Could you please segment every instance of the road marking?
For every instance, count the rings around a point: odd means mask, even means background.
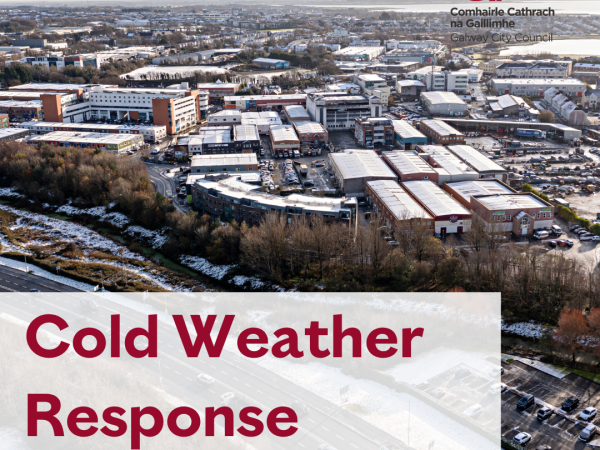
[[[340,436],[336,434],[336,437],[342,440],[343,440],[345,439]]]
[[[174,371],[176,374],[180,375],[182,374],[176,371]]]
[[[235,377],[233,377],[234,380],[239,381],[241,381]]]
[[[303,447],[306,447],[301,443],[299,443],[297,444]]]
[[[258,393],[262,394],[264,393],[259,390],[256,390]]]
[[[247,387],[253,387],[249,385],[250,384],[244,383]]]
[[[191,381],[193,381],[191,378],[187,377],[185,378]]]
[[[326,427],[322,426],[322,427],[324,430],[329,431]]]
[[[358,448],[356,445],[352,444],[349,444],[356,448]]]
[[[224,374],[227,375],[227,373],[223,371],[220,371]]]
[[[273,397],[269,396],[270,399],[275,400]]]
[[[215,369],[217,368],[209,364],[210,367],[214,369]]]
[[[214,394],[215,392],[210,389],[208,389],[208,391]]]
[[[317,423],[315,421],[309,418],[308,420],[313,423]]]

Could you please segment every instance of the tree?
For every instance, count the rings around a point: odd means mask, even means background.
[[[551,111],[547,110],[543,110],[545,111],[540,112],[539,118],[540,122],[545,123],[554,123],[554,115]]]
[[[582,311],[565,309],[561,314],[558,322],[558,326],[555,332],[554,339],[557,345],[558,346],[570,352],[572,356],[572,362],[576,363],[576,353],[582,346],[583,338],[588,335],[589,329]]]

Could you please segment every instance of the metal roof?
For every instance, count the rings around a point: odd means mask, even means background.
[[[389,152],[384,152],[382,154],[387,162],[401,174],[405,175],[406,174],[420,173],[425,174],[436,174],[435,170],[426,162],[415,153],[402,151],[393,151]]]
[[[392,121],[395,133],[399,133],[397,134],[404,139],[413,138],[421,138],[426,139],[426,136],[419,131],[411,125],[405,120],[394,120]]]
[[[345,179],[351,179],[371,177],[375,177],[393,179],[397,179],[397,177],[387,165],[382,160],[375,151],[369,150],[346,150],[341,153],[330,153],[329,157],[335,164],[339,171],[341,176]]]
[[[241,153],[239,154],[230,154],[208,155],[198,155],[192,157],[191,166],[194,167],[219,166],[244,165],[258,165],[257,157],[255,153]]]
[[[270,127],[270,133],[272,137],[273,141],[300,141],[292,125],[274,125]]]
[[[233,127],[234,137],[234,141],[259,141],[260,139],[258,131],[256,125],[236,125]]]
[[[501,210],[527,208],[543,208],[550,207],[534,195],[530,193],[526,193],[522,194],[494,195],[482,197],[478,197],[477,200],[490,210]]]
[[[433,105],[444,104],[456,104],[465,105],[467,104],[454,93],[452,92],[433,91],[435,92],[422,92],[421,97],[428,103]]]
[[[288,105],[283,108],[288,116],[293,119],[297,118],[301,118],[310,117],[308,113],[304,107],[300,105]]]
[[[504,168],[500,166],[489,158],[470,146],[466,145],[452,145],[447,148],[460,159],[468,164],[480,173],[492,171],[493,172],[507,172]]]
[[[423,124],[434,131],[441,136],[449,136],[456,135],[460,136],[464,134],[457,130],[450,125],[443,121],[439,120],[431,120],[422,120],[420,124]]]
[[[294,125],[295,128],[298,133],[327,133],[327,130],[323,126],[323,125],[318,122],[308,121],[301,121],[299,122],[295,122]]]
[[[392,180],[373,180],[366,183],[377,195],[389,211],[399,220],[408,220],[414,218],[432,219],[431,215],[418,203],[396,182]]]
[[[470,197],[477,195],[487,195],[510,194],[515,192],[497,180],[473,180],[471,181],[464,181],[448,183],[448,186],[453,189],[453,191],[467,202],[470,202]]]
[[[402,186],[426,208],[434,217],[452,215],[469,215],[470,213],[447,193],[434,183],[430,181],[410,181],[408,182],[403,182]]]

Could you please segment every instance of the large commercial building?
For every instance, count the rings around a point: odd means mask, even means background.
[[[427,180],[438,183],[438,172],[431,167],[428,163],[414,152],[408,151],[392,151],[382,153],[382,158],[394,172],[398,177],[401,182],[420,180]]]
[[[582,97],[588,86],[581,81],[573,78],[561,79],[522,79],[511,78],[507,79],[491,79],[491,87],[496,90],[498,94],[511,94],[511,95],[539,97],[544,95],[544,92],[553,87],[572,97]]]
[[[59,147],[69,147],[86,148],[120,153],[137,150],[144,144],[144,140],[142,136],[138,135],[112,134],[103,134],[79,132],[68,132],[59,131],[37,136],[33,136],[29,139],[29,143],[39,145],[42,143]]]
[[[466,103],[453,92],[421,92],[420,97],[422,103],[425,108],[430,114],[435,115],[453,116],[460,115],[466,115],[468,107]]]
[[[466,208],[472,210],[472,198],[476,196],[487,196],[512,194],[516,192],[515,190],[499,180],[495,179],[478,179],[476,180],[444,183],[442,186],[451,196],[462,204]]]
[[[287,218],[288,223],[295,223],[304,218],[318,217],[322,218],[327,222],[340,222],[349,224],[356,215],[356,198],[338,198],[320,197],[295,194],[285,197],[263,193],[260,187],[241,182],[234,175],[219,181],[207,177],[196,180],[191,188],[194,209],[225,221],[231,221],[235,219],[238,223],[244,222],[251,226],[259,226],[262,218],[267,215],[282,216]]]
[[[359,118],[355,119],[354,135],[358,142],[364,146],[371,147],[378,143],[388,147],[393,146],[394,140],[394,126],[391,119],[384,117],[375,117],[371,118]]]
[[[72,56],[39,56],[25,57],[20,59],[19,63],[24,64],[29,64],[33,66],[39,65],[48,68],[54,67],[58,70],[62,69],[67,66],[84,67],[84,58],[79,55],[74,55]],[[16,61],[7,61],[7,66]]]
[[[439,120],[422,120],[420,123],[420,131],[431,138],[434,143],[444,145],[457,144],[461,144],[465,143],[465,135],[443,121]]]
[[[468,165],[459,159],[452,153],[443,146],[435,145],[424,145],[417,148],[421,157],[428,162],[433,169],[438,174],[437,181],[439,185],[450,182],[457,181],[477,180],[480,177],[478,172]]]
[[[364,195],[366,182],[376,180],[385,180],[385,179],[397,181],[398,177],[382,160],[375,151],[369,150],[347,150],[340,153],[332,153],[329,155],[331,168],[332,168],[338,188],[347,195],[358,196]]]
[[[395,146],[403,150],[408,150],[412,149],[418,145],[422,145],[427,144],[427,137],[411,125],[406,120],[393,120],[395,142]]]
[[[370,61],[385,53],[385,47],[379,46],[350,46],[333,52],[333,55],[336,60],[353,61]]]
[[[267,58],[257,58],[252,61],[252,63],[261,67],[265,69],[271,69],[275,70],[282,69],[289,69],[290,65],[289,61],[275,59]]]
[[[257,127],[259,134],[263,134],[265,135],[269,134],[270,127],[274,125],[282,125],[282,122],[280,116],[277,112],[273,111],[265,111],[261,112],[245,112],[241,113],[241,123],[244,125],[253,125]]]
[[[202,128],[197,135],[181,138],[178,141],[177,148],[181,147],[184,150],[187,146],[187,152],[191,155],[218,155],[248,153],[258,153],[261,145],[258,131],[254,125],[236,125],[232,127],[228,126],[219,126]]]
[[[467,145],[449,145],[448,149],[461,160],[478,172],[481,178],[496,178],[504,182],[507,182],[507,171],[502,167],[480,152],[472,147]]]
[[[25,138],[30,135],[30,131],[25,129],[15,128],[0,128],[0,142],[5,142],[12,141]]]
[[[270,127],[270,133],[269,133],[271,144],[272,154],[277,157],[287,157],[292,155],[294,150],[300,151],[300,141],[292,125],[276,125]]]
[[[320,123],[311,121],[307,121],[303,122],[294,122],[293,125],[299,139],[303,154],[308,152],[309,149],[313,147],[321,147],[329,143],[329,135],[327,130]]]
[[[283,108],[284,113],[287,120],[291,124],[299,121],[303,122],[312,120],[310,116],[304,107],[299,105],[290,105]]]
[[[397,232],[409,231],[419,226],[425,226],[431,229],[431,234],[433,234],[433,219],[429,213],[418,203],[396,182],[392,180],[376,180],[366,182],[365,194],[372,209],[379,212],[389,225]]]
[[[225,108],[230,109],[253,111],[280,110],[287,105],[306,105],[306,94],[291,94],[287,95],[261,95],[239,96],[224,96]]]
[[[236,152],[243,153],[251,152],[256,154],[260,151],[261,145],[260,136],[257,127],[254,125],[237,125],[233,127],[233,136]]]
[[[207,126],[231,126],[241,124],[241,112],[236,110],[221,110],[209,115],[207,122]]]
[[[457,233],[462,233],[470,230],[471,224],[471,213],[436,184],[430,181],[409,181],[402,183],[402,187],[427,211],[434,221],[434,227],[436,235],[444,237],[446,234]]]
[[[31,121],[19,124],[18,127],[30,130],[32,135],[40,135],[58,131],[97,133],[132,134],[141,135],[147,142],[156,142],[166,137],[166,127],[158,125],[127,125],[107,124],[85,123],[44,122]]]
[[[258,162],[256,153],[245,153],[241,154],[206,155],[193,156],[190,165],[190,174],[209,173],[234,172],[246,172],[258,170]]]
[[[386,80],[378,75],[372,74],[362,74],[354,76],[354,82],[359,85],[363,94],[368,97],[371,96],[376,96],[380,98],[383,105],[387,105],[390,94],[391,93],[390,88],[387,84]]]
[[[230,83],[217,82],[213,83],[198,83],[195,89],[208,92],[211,99],[222,99],[227,96],[232,96],[238,91],[240,87],[240,83]]]
[[[6,114],[11,122],[28,121],[33,119],[40,120],[44,120],[42,104],[41,101],[22,101],[0,100],[0,114]]]
[[[375,97],[368,98],[361,95],[352,95],[333,92],[318,92],[309,94],[306,103],[308,112],[313,120],[320,123],[328,130],[344,130],[353,129],[357,118],[381,117],[383,110],[383,106],[379,98]]]
[[[495,73],[498,78],[526,78],[530,79],[541,78],[545,79],[558,78],[562,79],[567,78],[570,74],[570,66],[564,65],[551,61],[529,62],[518,61],[516,62],[507,62],[500,65],[495,68]]]

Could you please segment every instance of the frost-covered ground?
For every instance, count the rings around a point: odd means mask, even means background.
[[[508,333],[520,336],[538,339],[542,338],[545,335],[552,332],[552,329],[544,326],[538,323],[532,322],[521,322],[513,323],[509,325],[502,322],[502,332]]]
[[[120,76],[122,79],[130,78],[139,80],[144,79],[160,79],[160,75],[163,74],[176,75],[182,77],[187,77],[192,76],[197,72],[220,74],[228,73],[228,71],[216,66],[156,66],[150,65]],[[172,84],[169,80],[165,80],[165,84]]]

